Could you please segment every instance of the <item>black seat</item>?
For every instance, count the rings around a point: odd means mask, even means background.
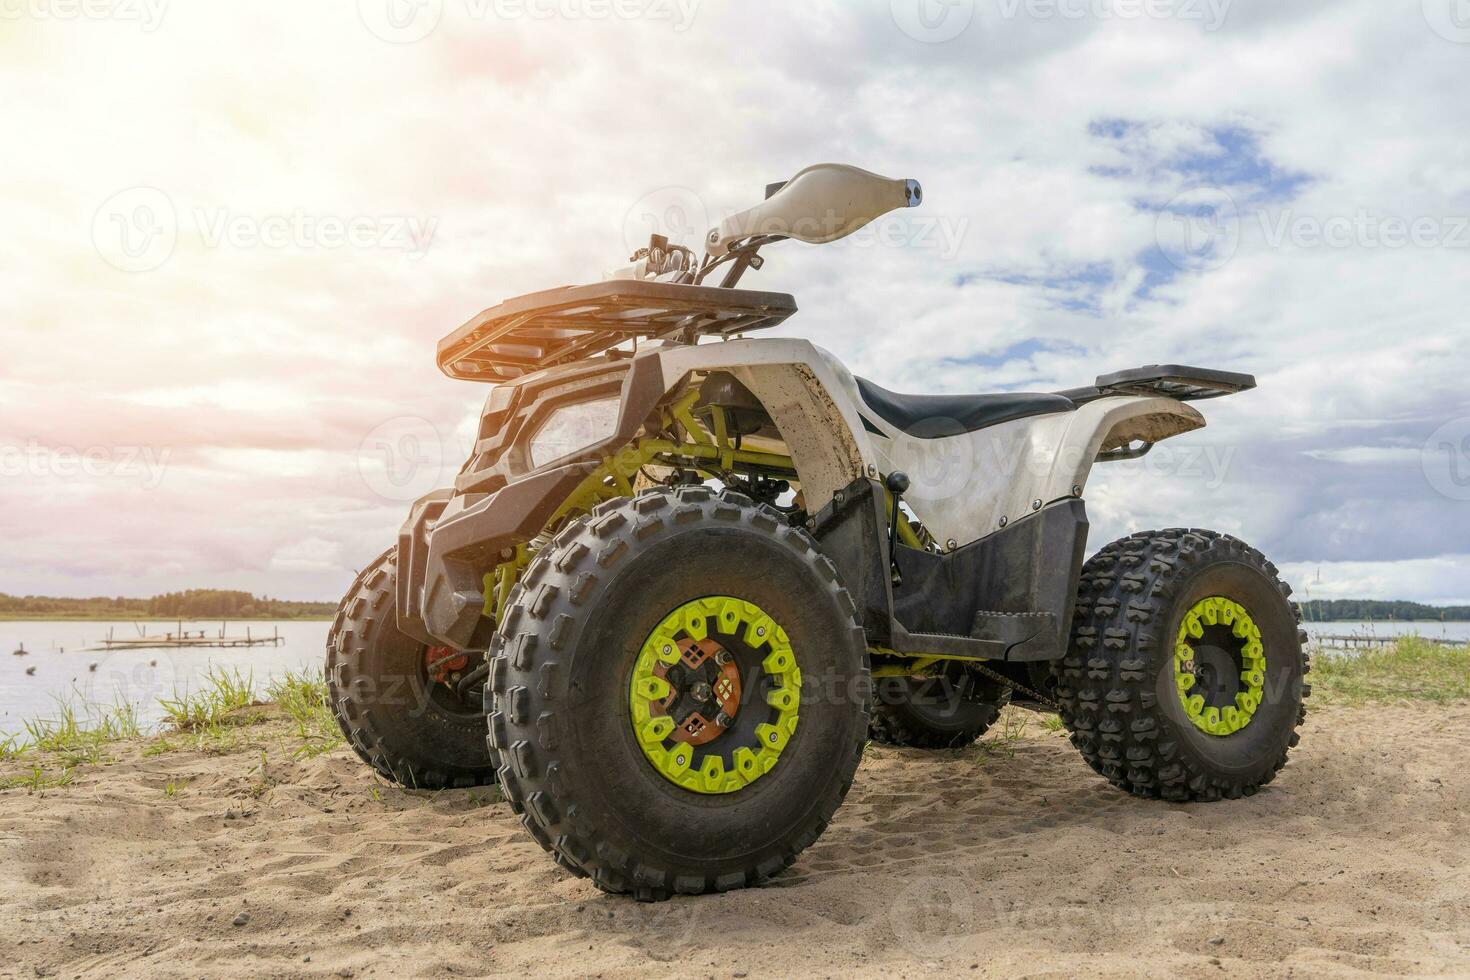
[[[895,393],[882,388],[863,378],[855,378],[862,400],[880,419],[916,438],[941,438],[1031,416],[1073,411],[1076,406],[1070,399],[1060,394],[1044,393],[1003,393],[956,395],[920,395]]]

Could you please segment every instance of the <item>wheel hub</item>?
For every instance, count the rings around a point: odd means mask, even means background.
[[[425,670],[431,680],[438,683],[449,685],[458,681],[460,673],[469,665],[469,654],[446,646],[426,646],[424,653]]]
[[[630,685],[630,716],[634,734],[646,758],[663,777],[686,789],[708,795],[736,792],[772,770],[797,729],[801,676],[786,631],[756,604],[724,595],[687,601],[667,615],[645,640],[635,663]]]
[[[669,684],[670,694],[650,707],[651,717],[667,716],[673,719],[675,727],[670,737],[675,741],[697,746],[707,744],[731,727],[739,713],[741,688],[739,669],[732,655],[714,639],[695,640],[687,636],[677,640],[680,658],[673,666],[658,662],[653,669],[653,676],[663,678]]]
[[[429,704],[452,717],[466,721],[483,714],[483,700],[480,688],[474,685],[473,675],[483,663],[482,654],[471,651],[464,651],[445,646],[425,646],[421,655],[422,671],[419,680]]]
[[[1243,605],[1219,596],[1199,600],[1183,617],[1176,640],[1174,664],[1176,688],[1186,715],[1197,728],[1211,735],[1226,736],[1245,728],[1253,718],[1263,696],[1266,656],[1260,631]]]

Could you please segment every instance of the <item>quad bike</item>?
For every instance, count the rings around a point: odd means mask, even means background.
[[[484,311],[439,343],[438,364],[452,378],[491,383],[473,451],[452,485],[416,501],[394,547],[365,570],[344,600],[329,641],[327,675],[334,711],[354,749],[387,777],[432,788],[497,781],[526,829],[564,867],[606,890],[648,899],[750,886],[779,872],[819,836],[846,795],[868,739],[916,747],[960,747],[980,736],[1004,703],[1058,712],[1083,758],[1112,784],[1141,796],[1188,802],[1252,794],[1282,768],[1304,714],[1306,654],[1289,590],[1263,555],[1231,536],[1197,528],[1141,532],[1107,545],[1086,561],[1084,490],[1094,464],[1139,457],[1159,441],[1205,425],[1193,402],[1254,387],[1251,376],[1173,365],[1118,371],[1066,392],[950,395],[895,393],[854,375],[804,339],[747,337],[795,313],[791,295],[737,288],[764,246],[786,239],[832,242],[893,209],[920,204],[919,184],[824,164],[768,189],[767,200],[710,230],[701,256],[658,235],[605,281],[524,295]]]

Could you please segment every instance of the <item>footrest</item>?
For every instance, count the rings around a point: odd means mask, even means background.
[[[892,626],[892,644],[898,652],[913,656],[933,655],[964,659],[1004,659],[1007,645],[1001,642],[951,634],[921,633],[911,633],[895,621]]]
[[[1056,616],[1049,612],[1027,612],[1011,613],[991,611],[979,611],[975,617],[971,633],[974,638],[1002,644],[1006,648],[1030,640],[1043,632],[1055,628]]]

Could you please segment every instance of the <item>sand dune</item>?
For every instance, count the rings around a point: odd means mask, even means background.
[[[1327,708],[1311,713],[1302,744],[1279,780],[1253,799],[1181,807],[1131,799],[1096,778],[1060,734],[1043,731],[1033,715],[1019,737],[991,734],[980,749],[938,753],[871,747],[851,795],[825,836],[780,881],[761,889],[647,905],[605,896],[561,871],[524,835],[494,791],[407,792],[381,783],[343,749],[294,761],[281,724],[259,726],[257,744],[227,754],[145,753],[145,742],[117,746],[114,765],[79,767],[74,783],[35,796],[17,789],[0,793],[0,897],[9,927],[0,933],[0,975],[117,976],[357,975],[382,977],[544,973],[571,976],[919,976],[941,968],[976,976],[1173,975],[1185,970],[1236,976],[1418,974],[1470,974],[1470,766],[1470,708]]]

